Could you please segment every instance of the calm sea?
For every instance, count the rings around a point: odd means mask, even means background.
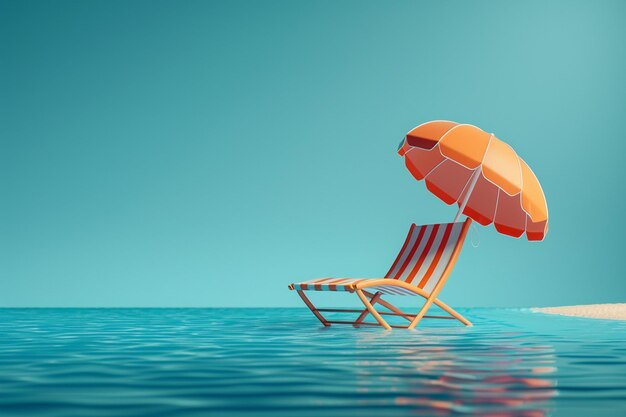
[[[476,325],[468,329],[448,320],[427,320],[417,331],[395,330],[390,332],[371,327],[356,330],[345,325],[323,329],[306,309],[0,309],[0,416],[52,416],[299,416],[450,416],[454,415],[509,416],[626,416],[626,322],[548,316],[524,310],[498,309],[460,309]]]

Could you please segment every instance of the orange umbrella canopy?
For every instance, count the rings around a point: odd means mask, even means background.
[[[495,224],[495,228],[501,233],[516,237],[526,233],[528,240],[543,240],[547,232],[548,222],[548,211],[546,201],[540,184],[533,172],[508,144],[473,125],[461,124],[450,121],[431,121],[416,127],[407,134],[400,145],[398,153],[405,158],[405,164],[413,176],[418,180],[425,180],[428,190],[448,204],[457,203],[460,207],[457,220],[461,213],[466,215],[483,225]]]

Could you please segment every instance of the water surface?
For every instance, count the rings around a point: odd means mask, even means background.
[[[438,416],[467,415],[498,416],[626,416],[626,322],[561,317],[510,309],[460,309],[476,325],[468,329],[452,321],[431,320],[415,331],[395,330],[390,332],[371,327],[356,330],[346,326],[321,327],[307,309],[0,309],[0,416],[246,416]]]

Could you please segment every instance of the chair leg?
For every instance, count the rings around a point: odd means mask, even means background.
[[[471,322],[459,313],[439,299],[435,299],[433,303],[445,311],[465,325],[468,326],[474,326]],[[378,300],[378,303],[392,311],[400,315],[410,322],[413,320],[413,315],[409,315],[404,312],[387,301],[381,299]],[[374,295],[364,290],[363,289],[364,294],[371,297]]]
[[[450,307],[444,303],[437,299],[434,302],[437,306],[441,308],[455,318],[467,326],[473,326],[473,324],[463,316]]]
[[[364,320],[368,313],[369,312],[367,308],[358,316],[359,317],[355,320],[354,327],[358,327],[363,320]],[[369,303],[373,306],[380,298],[382,294],[382,293],[378,292],[375,294],[367,293],[367,294],[370,298]]]
[[[413,315],[408,314],[404,312],[400,309],[389,302],[380,298],[376,301],[384,307],[404,318],[411,323]],[[375,294],[373,294],[368,292],[364,290],[363,289],[364,294],[371,297]]]
[[[319,312],[308,298],[304,293],[302,290],[297,290],[298,295],[299,295],[304,302],[311,311],[325,327],[329,327],[331,325]]]
[[[390,330],[391,328],[389,325],[374,308],[362,291],[357,289],[356,292],[359,297],[367,309],[377,321],[380,325],[384,327],[385,329]]]
[[[418,313],[413,319],[407,328],[412,329],[416,327],[423,317],[432,303],[427,301],[422,307]]]

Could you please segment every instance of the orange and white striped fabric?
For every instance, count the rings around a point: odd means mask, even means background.
[[[405,165],[415,179],[425,181],[428,190],[447,204],[457,203],[464,214],[484,226],[494,223],[497,232],[518,238],[525,232],[528,240],[539,241],[545,238],[548,228],[548,208],[542,188],[536,176],[523,159],[505,142],[473,125],[439,120],[422,124],[411,130],[401,142],[398,152],[405,160]]]
[[[399,280],[415,286],[429,293],[433,290],[451,259],[455,247],[464,242],[460,241],[464,222],[426,225],[419,226],[412,224],[403,246],[385,278]],[[320,278],[312,280],[293,284],[293,289],[297,290],[334,291],[352,291],[352,285],[375,279],[361,278]],[[385,294],[400,295],[416,295],[415,293],[397,286],[382,285],[368,288]]]

